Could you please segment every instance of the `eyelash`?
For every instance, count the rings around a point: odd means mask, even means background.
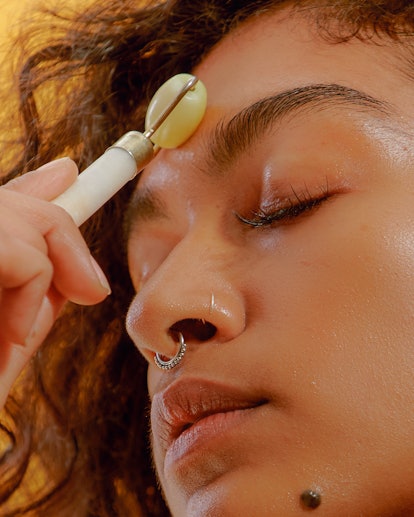
[[[302,191],[298,192],[291,186],[293,195],[285,199],[285,206],[278,206],[277,210],[271,207],[264,209],[260,208],[252,212],[252,217],[245,217],[235,212],[236,217],[244,224],[254,227],[264,227],[269,226],[277,222],[288,222],[297,218],[304,214],[317,208],[331,196],[327,185],[321,189],[318,195],[312,195],[306,187]]]

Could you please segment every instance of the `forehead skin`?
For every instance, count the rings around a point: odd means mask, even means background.
[[[155,257],[150,276],[130,309],[129,331],[150,361],[152,347],[166,344],[165,330],[180,318],[172,312],[191,306],[190,315],[203,318],[201,297],[207,311],[213,285],[216,303],[237,291],[247,314],[245,326],[232,340],[221,339],[218,349],[206,343],[193,343],[175,376],[199,375],[264,392],[271,399],[281,393],[290,401],[289,412],[274,411],[252,441],[247,434],[242,442],[228,443],[231,454],[224,458],[217,452],[210,454],[215,460],[182,468],[166,465],[159,436],[153,436],[154,456],[162,485],[175,515],[302,515],[297,503],[300,492],[314,484],[323,488],[323,503],[316,513],[322,516],[347,515],[368,517],[414,515],[413,489],[414,384],[413,321],[414,317],[413,152],[409,133],[413,125],[413,84],[404,74],[398,46],[382,41],[366,43],[356,40],[343,44],[330,44],[319,38],[305,20],[283,12],[253,20],[225,38],[194,71],[204,81],[209,95],[207,114],[197,133],[179,149],[162,151],[143,174],[137,190],[156,189],[168,216],[134,229],[129,252],[132,276],[144,273],[145,256]],[[235,190],[241,198],[253,180],[254,170],[234,180],[228,177],[206,179],[202,172],[207,137],[218,124],[258,100],[295,87],[332,82],[359,90],[392,106],[392,115],[382,118],[365,115],[352,127],[344,112],[337,112],[338,133],[330,113],[310,124],[305,116],[290,130],[281,130],[279,155],[294,145],[295,150],[311,157],[310,141],[318,151],[344,147],[362,173],[351,181],[349,191],[280,239],[289,248],[286,253],[276,245],[266,247],[255,232],[244,248],[234,245],[237,228],[221,229],[231,213],[228,192]],[[150,365],[148,383],[152,398],[172,380],[169,376]],[[231,465],[213,484],[206,481],[211,471]],[[205,486],[196,485],[201,470]],[[254,152],[264,151],[259,144]]]
[[[412,83],[403,71],[408,69],[408,64],[403,57],[410,58],[409,54],[402,44],[393,42],[386,37],[375,37],[370,41],[365,43],[355,39],[343,44],[328,43],[321,38],[316,27],[298,14],[292,16],[290,11],[283,10],[273,16],[262,15],[256,22],[248,21],[222,41],[195,70],[196,74],[205,81],[210,98],[214,98],[214,107],[223,107],[226,111],[275,92],[275,86],[279,91],[307,84],[333,82],[365,91],[380,99],[386,98],[397,106],[401,106],[403,114],[411,107]],[[378,82],[378,72],[382,80]],[[244,62],[249,66],[240,66]],[[233,93],[237,87],[237,96]]]

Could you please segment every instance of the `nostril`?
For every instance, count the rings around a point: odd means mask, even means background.
[[[185,319],[181,320],[170,327],[170,332],[174,333],[177,332],[181,332],[185,336],[186,340],[193,338],[194,339],[201,342],[206,341],[212,338],[217,333],[217,329],[214,325],[207,321],[200,319]]]

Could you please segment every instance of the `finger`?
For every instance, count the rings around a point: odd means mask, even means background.
[[[109,283],[104,273],[93,257],[92,257],[86,244],[82,238],[77,238],[76,232],[63,232],[54,228],[47,234],[46,239],[49,251],[49,256],[54,265],[54,284],[60,293],[72,301],[79,304],[88,305],[98,303],[108,296],[111,292]]]
[[[103,272],[93,259],[80,231],[74,223],[71,217],[61,208],[43,200],[30,197],[17,192],[0,190],[0,221],[7,221],[8,232],[29,243],[47,255],[54,266],[53,280],[54,284],[65,298],[80,304],[88,305],[100,302],[110,293],[110,287]],[[13,215],[17,206],[19,210],[19,215]]]
[[[17,377],[44,340],[49,332],[59,313],[64,303],[64,299],[55,290],[51,289],[49,293],[44,297],[37,317],[32,330],[26,341],[25,346],[9,343],[4,343],[0,342],[1,347],[0,358],[0,408],[4,405],[8,394]]]
[[[0,300],[0,311],[1,317],[0,340],[22,343],[28,335],[37,315],[43,298],[50,288],[53,274],[53,267],[48,257],[35,248],[1,230],[0,231],[0,287],[2,288]]]
[[[5,184],[2,188],[12,191],[23,193],[27,195],[47,200],[52,200],[67,189],[76,179],[78,175],[78,169],[74,161],[69,158],[63,158],[50,162],[36,170],[29,172],[18,177]]]
[[[65,303],[65,300],[57,290],[52,286],[49,291],[43,299],[39,311],[32,327],[24,343],[24,351],[19,353],[24,353],[31,355],[40,345],[46,338],[57,318],[61,310]]]

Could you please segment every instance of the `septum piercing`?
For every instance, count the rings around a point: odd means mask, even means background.
[[[186,345],[183,334],[180,332],[178,333],[179,339],[179,349],[176,355],[170,359],[171,360],[166,361],[162,359],[159,353],[155,353],[154,360],[155,364],[161,369],[167,371],[172,369],[178,365],[184,357],[186,350]]]

